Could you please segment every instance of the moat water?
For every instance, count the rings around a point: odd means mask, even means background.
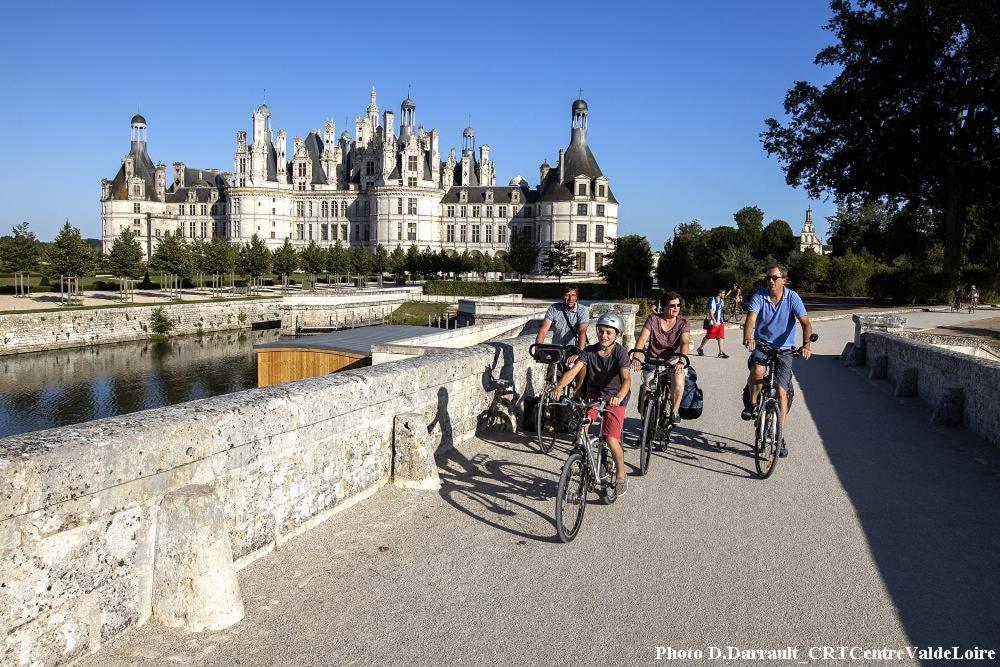
[[[249,389],[257,386],[257,363],[253,345],[277,340],[279,333],[273,330],[231,332],[179,337],[160,342],[130,342],[0,357],[0,438],[49,428],[67,425]]]

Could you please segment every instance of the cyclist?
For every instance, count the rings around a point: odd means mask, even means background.
[[[565,346],[576,345],[580,351],[587,345],[587,331],[589,319],[589,310],[587,306],[578,303],[578,287],[569,284],[562,287],[562,300],[549,306],[546,312],[535,342],[539,344],[543,343],[550,329],[552,330],[552,343]]]
[[[979,300],[980,296],[978,290],[974,284],[971,284],[969,291],[969,295],[970,307],[974,310],[978,305]]]
[[[962,298],[963,290],[961,286],[956,286],[953,291],[952,300],[952,308],[957,311],[961,309],[961,302]]]
[[[616,491],[619,498],[625,494],[627,482],[621,438],[626,406],[630,395],[631,375],[629,356],[624,347],[617,342],[623,330],[623,322],[616,314],[601,315],[597,322],[598,342],[583,349],[573,366],[565,373],[551,393],[551,400],[558,401],[564,388],[572,382],[581,372],[586,371],[587,377],[588,401],[606,400],[607,407],[602,424],[602,435],[606,438],[616,465]],[[596,419],[597,409],[593,408],[587,413],[590,419]]]
[[[812,333],[812,326],[801,299],[797,293],[785,286],[787,271],[779,265],[771,265],[766,271],[767,287],[754,292],[749,302],[747,319],[744,325],[743,340],[744,346],[752,352],[747,362],[750,370],[748,378],[749,400],[741,415],[744,420],[754,420],[754,408],[767,365],[767,355],[761,350],[756,348],[756,343],[761,342],[769,347],[784,350],[795,349],[795,325],[797,320],[802,329],[804,344],[802,356],[807,361],[811,354],[809,339]],[[791,358],[787,355],[779,355],[775,361],[779,404],[784,428],[792,377]],[[787,449],[783,438],[778,457],[787,457]]]
[[[664,359],[675,353],[688,354],[691,346],[690,327],[688,320],[679,315],[683,300],[678,292],[667,292],[659,297],[659,313],[650,315],[644,324],[636,344],[636,349],[646,349],[645,365],[640,354],[632,355],[632,371],[643,370],[642,378],[643,382],[639,400],[640,411],[648,394],[654,374],[658,370],[653,360]],[[685,372],[684,364],[677,363],[680,358],[674,357],[669,361],[674,367],[671,376],[671,409],[668,419],[672,425],[680,422],[679,409],[684,390]],[[662,374],[668,371],[660,370]]]

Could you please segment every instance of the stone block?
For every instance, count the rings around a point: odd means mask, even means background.
[[[854,352],[855,346],[853,342],[847,342],[840,355],[840,362],[845,366],[854,366]]]
[[[190,485],[165,495],[160,505],[153,590],[153,615],[166,626],[197,632],[222,630],[243,619],[244,610],[222,507],[212,488],[206,485]]]
[[[853,314],[852,319],[855,324],[855,334],[854,343],[856,348],[864,348],[865,344],[863,334],[869,331],[889,331],[902,329],[905,326],[906,318],[899,315],[880,313],[870,313],[868,314]]]
[[[437,448],[438,438],[443,442],[446,437],[450,441],[453,437],[450,417],[445,404],[443,417],[436,414],[432,417],[423,411],[412,411],[395,416],[393,432],[393,481],[396,486],[409,489],[438,490],[441,485],[434,454]],[[434,435],[435,425],[440,429],[440,436]]]
[[[910,367],[902,370],[897,380],[894,395],[899,398],[906,398],[918,396],[918,369],[914,367]]]
[[[935,409],[930,422],[935,425],[946,426],[957,426],[962,425],[964,418],[964,390],[960,387],[950,387],[945,390],[938,404]]]
[[[876,380],[886,379],[888,375],[888,357],[885,355],[877,355],[872,361],[869,368],[869,379]]]

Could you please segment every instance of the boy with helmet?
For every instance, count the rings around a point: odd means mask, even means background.
[[[630,393],[631,381],[630,361],[627,351],[617,340],[623,329],[622,319],[613,313],[599,317],[597,324],[597,343],[585,347],[574,364],[560,379],[551,395],[552,401],[558,401],[564,387],[570,384],[579,373],[586,371],[589,401],[604,400],[608,403],[602,426],[602,433],[606,438],[616,465],[616,490],[619,497],[626,493],[626,483],[624,457],[621,440],[626,407]],[[596,409],[591,409],[587,416],[592,419],[596,418]]]

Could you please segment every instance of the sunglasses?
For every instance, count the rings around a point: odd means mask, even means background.
[[[776,281],[780,279],[783,279],[783,276],[779,275],[765,275],[766,279],[770,281]]]
[[[680,308],[680,304],[678,303],[669,303],[671,304],[667,304],[667,307],[672,308]]]

